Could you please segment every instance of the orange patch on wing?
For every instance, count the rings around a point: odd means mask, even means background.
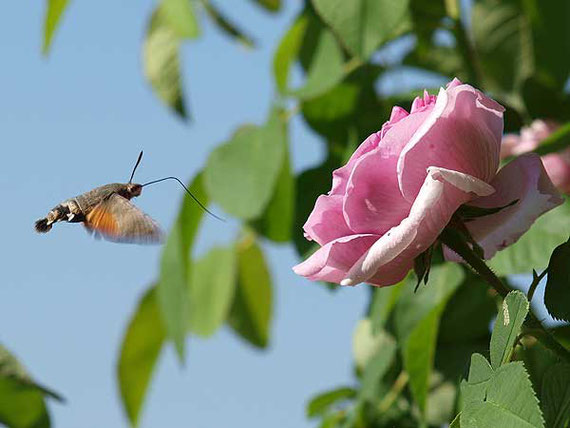
[[[99,204],[86,216],[86,227],[103,235],[117,237],[120,233],[118,223],[113,214],[110,213],[103,204]]]

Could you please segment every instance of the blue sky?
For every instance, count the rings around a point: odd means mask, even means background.
[[[59,225],[44,237],[34,233],[32,224],[60,201],[107,182],[127,180],[139,150],[145,149],[145,157],[136,175],[140,182],[171,174],[188,180],[204,163],[210,149],[227,139],[235,127],[246,122],[260,123],[265,119],[274,92],[270,66],[273,50],[302,3],[288,0],[281,14],[272,17],[244,0],[234,1],[224,10],[249,30],[259,42],[258,50],[246,51],[206,24],[202,40],[184,46],[183,63],[185,85],[194,121],[188,125],[167,112],[154,97],[142,77],[139,52],[146,21],[154,4],[151,0],[137,1],[72,1],[47,60],[40,55],[43,2],[10,2],[0,16],[0,49],[3,55],[0,70],[0,139],[4,151],[0,159],[0,189],[4,203],[0,215],[4,229],[2,249],[2,282],[0,286],[0,342],[13,351],[39,381],[64,394],[68,404],[49,403],[55,428],[123,427],[127,425],[118,397],[115,366],[124,329],[141,294],[157,275],[161,248],[123,245],[92,240],[78,225]],[[209,340],[189,338],[186,367],[181,369],[170,346],[162,355],[142,418],[141,427],[210,427],[237,426],[260,427],[299,427],[315,425],[304,418],[304,403],[313,393],[352,381],[350,347],[353,327],[364,311],[367,294],[365,286],[333,293],[293,275],[290,268],[297,260],[292,248],[267,246],[274,282],[276,303],[271,348],[261,353],[243,344],[225,327]],[[182,192],[173,182],[150,188],[135,202],[168,229],[174,220]],[[292,130],[292,155],[297,171],[317,163],[322,155],[320,144],[296,120]],[[199,240],[198,251],[233,240],[236,232],[235,224],[222,227],[209,218]]]

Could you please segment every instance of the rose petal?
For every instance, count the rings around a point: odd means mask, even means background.
[[[473,201],[472,205],[487,208],[493,208],[503,206],[517,200],[517,204],[506,208],[495,214],[479,218],[467,223],[467,227],[475,240],[483,248],[485,260],[492,258],[497,251],[503,249],[517,241],[530,227],[539,216],[564,202],[548,177],[539,157],[535,154],[530,153],[519,157],[502,168],[491,183],[496,190],[493,195],[479,198]]]
[[[375,242],[365,254],[354,264],[341,284],[346,285],[355,285],[374,277],[376,281],[382,283],[380,278],[376,277],[381,267],[385,266],[388,273],[388,263],[394,261],[396,266],[406,265],[410,266],[414,258],[424,251],[433,244],[456,210],[464,203],[473,198],[473,193],[483,191],[486,195],[488,190],[483,182],[473,177],[457,172],[443,171],[436,167],[431,167],[420,191],[411,209],[409,216]],[[452,182],[446,180],[451,177]]]
[[[449,169],[468,174],[487,182],[493,178],[498,167],[500,146],[503,126],[503,107],[468,85],[460,85],[440,90],[434,107],[429,116],[419,128],[402,151],[398,164],[398,175],[400,188],[406,200],[413,201],[418,193],[425,179],[428,167],[435,166]]]
[[[382,156],[379,148],[364,155],[356,164],[349,179],[343,203],[343,210],[346,222],[354,233],[373,233],[382,235],[394,225],[399,224],[409,213],[411,204],[402,197],[398,184],[396,169],[397,157],[386,158]]]
[[[333,240],[343,236],[352,235],[353,233],[346,223],[343,214],[342,206],[343,204],[343,197],[339,195],[320,195],[317,200],[314,208],[303,227],[307,239],[317,241],[321,246]]]
[[[356,235],[346,236],[330,242],[323,246],[307,259],[303,262],[293,267],[294,272],[311,280],[317,280],[338,283],[345,277],[349,269],[370,247],[380,236],[368,234],[369,235]]]

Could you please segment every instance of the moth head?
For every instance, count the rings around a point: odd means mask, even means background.
[[[127,192],[130,197],[135,197],[140,195],[142,191],[142,187],[144,187],[140,184],[132,183],[128,183],[127,186]]]

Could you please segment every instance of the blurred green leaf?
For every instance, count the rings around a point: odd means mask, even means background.
[[[385,344],[386,341],[394,341],[383,329],[373,332],[372,327],[372,323],[370,319],[366,318],[358,322],[354,330],[352,342],[352,351],[356,369],[359,371],[364,369],[368,363],[379,351]]]
[[[359,400],[372,400],[378,395],[377,392],[380,381],[392,364],[396,353],[397,345],[395,340],[387,333],[383,331],[377,336],[381,339],[375,354],[369,358],[363,370],[361,387],[358,393]]]
[[[198,20],[194,8],[194,4],[192,0],[161,0],[160,6],[160,10],[165,22],[175,34],[177,37],[191,39],[197,38],[200,34],[200,29]]]
[[[283,164],[285,140],[283,124],[276,114],[272,114],[266,124],[262,127],[252,126],[243,129],[235,133],[231,140],[215,149],[208,159],[205,171],[205,184],[212,199],[219,203],[226,212],[242,219],[254,219],[260,216],[270,201]]]
[[[570,282],[570,240],[555,248],[552,253],[548,267],[548,272],[544,298],[544,303],[550,315],[554,318],[560,320],[570,321],[570,290],[568,286]]]
[[[439,339],[440,343],[456,344],[459,342],[470,342],[482,339],[487,339],[490,334],[490,325],[491,321],[496,314],[496,304],[491,294],[488,284],[477,275],[467,271],[465,279],[457,291],[450,299],[441,318],[442,319],[439,331]]]
[[[522,85],[522,96],[529,116],[533,118],[545,118],[556,122],[565,123],[570,115],[570,98],[568,93],[562,92],[560,89],[549,82],[542,76],[535,74],[525,79]],[[567,135],[564,142],[564,137],[554,145],[566,147],[569,143]],[[548,139],[550,143],[557,140],[551,137]],[[546,150],[550,150],[554,147],[550,144]],[[540,145],[538,150],[544,150]],[[556,137],[561,136],[557,132]]]
[[[478,0],[473,6],[472,27],[477,57],[483,72],[485,87],[490,91],[513,93],[519,87],[523,80],[533,72],[533,49],[531,35],[527,16],[522,12],[519,0]]]
[[[346,72],[342,51],[331,31],[323,28],[318,37],[315,50],[308,68],[305,82],[300,88],[290,91],[290,94],[301,99],[308,99],[313,98],[325,92],[333,87],[342,80]]]
[[[47,0],[46,10],[44,18],[44,30],[42,51],[44,55],[48,54],[50,49],[53,37],[56,29],[59,24],[65,10],[68,4],[69,0]]]
[[[568,25],[570,18],[570,4],[564,0],[543,1],[539,0],[529,0],[521,2],[528,18],[532,32],[532,43],[534,44],[535,64],[538,73],[546,79],[550,80],[554,86],[560,90],[565,86],[570,70],[570,65],[564,55],[559,52],[570,52],[570,29]]]
[[[258,232],[267,238],[275,242],[288,242],[291,238],[295,212],[295,180],[292,173],[287,138],[281,138],[284,154],[281,169],[276,182],[273,194],[263,214],[253,225]],[[283,128],[283,135],[286,136],[285,124],[282,124]]]
[[[373,294],[369,312],[369,317],[371,321],[371,326],[372,334],[374,335],[382,330],[391,312],[395,306],[399,296],[403,288],[402,284],[397,284],[390,287],[373,287]]]
[[[512,353],[515,342],[521,330],[522,325],[529,310],[529,304],[524,294],[519,291],[511,291],[504,300],[498,314],[493,330],[490,343],[490,359],[492,367],[496,369],[500,366],[506,364],[509,360]]]
[[[323,415],[329,412],[332,406],[336,404],[356,397],[357,392],[354,388],[346,387],[340,387],[314,396],[309,402],[306,407],[306,415],[310,418]]]
[[[408,10],[408,0],[393,1],[389,0],[354,0],[350,1],[340,0],[312,0],[313,5],[321,17],[336,33],[350,52],[365,62],[375,50],[383,43],[396,36],[398,27],[406,17]]]
[[[220,30],[230,37],[241,43],[245,46],[251,48],[255,46],[254,40],[229,19],[218,9],[214,6],[210,0],[201,0],[207,13]]]
[[[189,195],[185,194],[177,219],[164,246],[161,260],[160,275],[160,280],[157,286],[157,299],[167,335],[174,343],[181,362],[184,358],[184,347],[189,317],[188,281],[189,275],[189,263],[192,245],[204,213],[196,204]],[[203,186],[202,173],[199,173],[194,179],[190,186],[191,191],[204,205],[208,205],[208,198]]]
[[[127,328],[122,343],[119,361],[117,367],[117,375],[122,401],[131,426],[138,426],[140,414],[153,372],[165,339],[165,330],[160,315],[156,297],[156,288],[153,286],[148,289],[140,300]]]
[[[22,364],[4,346],[0,345],[0,423],[11,428],[50,428],[50,419],[45,402],[45,396],[49,396],[58,400],[63,401],[60,395],[34,382]]]
[[[186,118],[187,114],[184,102],[179,57],[180,38],[166,17],[164,4],[153,12],[143,44],[143,66],[144,74],[158,98],[181,117]],[[177,2],[180,0],[170,0],[170,2]]]
[[[527,427],[544,428],[544,423],[539,405],[522,362],[516,362],[499,367],[493,374],[487,384],[484,401],[472,401],[462,410],[461,417],[461,428],[518,428]]]
[[[544,374],[558,361],[558,357],[550,350],[543,345],[533,337],[526,337],[522,339],[523,346],[517,349],[516,359],[522,359],[528,372],[535,391],[540,394],[543,384]]]
[[[460,414],[458,414],[454,419],[449,426],[449,428],[461,428],[460,419]]]
[[[504,276],[519,273],[529,273],[533,268],[539,271],[547,267],[552,249],[566,241],[570,233],[570,203],[566,202],[564,204],[541,216],[536,221],[526,233],[514,244],[503,250],[498,252],[489,264],[499,276]]]
[[[282,5],[281,0],[252,0],[254,1],[259,5],[266,9],[267,10],[273,12],[279,11],[280,10]]]
[[[255,241],[252,235],[248,235],[237,244],[238,272],[238,280],[236,292],[228,320],[229,325],[233,328],[236,333],[253,345],[260,348],[265,348],[269,340],[269,333],[272,314],[272,297],[271,278],[261,249]]]
[[[567,427],[570,420],[570,364],[559,363],[550,367],[546,372],[542,383],[541,402],[547,427],[552,428],[563,428]]]
[[[276,84],[278,90],[282,95],[288,92],[288,83],[289,73],[291,66],[295,61],[299,53],[309,23],[309,19],[306,13],[303,13],[298,16],[293,24],[288,30],[281,40],[275,53],[273,61],[273,71]]]
[[[459,266],[450,264],[433,266],[430,275],[430,280],[427,286],[419,289],[417,293],[414,293],[415,283],[412,279],[408,280],[394,310],[394,320],[397,339],[401,345],[404,367],[410,377],[410,387],[417,404],[421,411],[425,416],[429,379],[433,366],[440,318],[447,302],[460,284],[463,278],[463,272]]]
[[[224,322],[229,312],[236,288],[236,256],[234,248],[214,248],[192,265],[189,284],[190,306],[189,310],[190,318],[190,332],[205,337],[211,336]]]

